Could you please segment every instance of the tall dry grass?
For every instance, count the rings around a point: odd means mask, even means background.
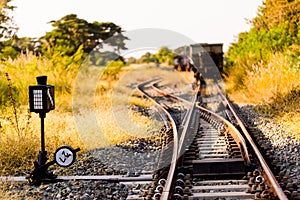
[[[13,60],[9,59],[0,63],[0,92],[1,96],[0,103],[0,174],[6,174],[27,173],[33,165],[33,161],[37,159],[37,155],[40,148],[40,120],[37,114],[28,112],[28,85],[37,85],[35,77],[41,75],[47,75],[49,84],[55,85],[56,101],[56,106],[58,109],[48,114],[46,118],[46,146],[50,158],[54,151],[59,145],[66,144],[77,146],[82,146],[82,145],[74,126],[71,122],[72,120],[72,113],[67,111],[71,109],[71,94],[73,81],[76,74],[79,64],[75,62],[70,62],[76,58],[67,58],[57,57],[53,61],[44,57],[37,57],[29,53],[20,55],[17,59]]]
[[[83,130],[87,130],[88,129],[83,127],[89,127],[88,131],[81,132],[85,144],[90,148],[96,148],[98,144],[105,145],[110,145],[131,139],[142,137],[147,137],[152,133],[158,133],[160,128],[162,127],[162,123],[158,122],[158,121],[143,115],[132,110],[132,105],[145,108],[149,108],[153,105],[149,100],[138,97],[136,97],[142,94],[137,94],[135,87],[140,83],[148,80],[154,77],[164,77],[167,81],[180,84],[185,85],[191,81],[186,77],[192,77],[192,74],[188,75],[184,75],[180,73],[167,70],[163,70],[160,68],[146,66],[142,67],[134,68],[128,67],[119,74],[118,80],[113,83],[110,83],[111,88],[104,93],[98,89],[98,92],[95,97],[95,109],[91,108],[93,112],[87,108],[84,113],[80,115],[81,119],[78,121]],[[98,124],[89,124],[92,122],[95,114]],[[97,87],[101,87],[105,84],[101,81],[99,82],[103,85]]]
[[[235,100],[239,102],[251,103],[258,104],[263,104],[270,103],[279,95],[284,95],[288,94],[292,90],[298,88],[300,84],[299,80],[300,74],[299,66],[292,66],[288,57],[282,54],[278,53],[278,54],[273,55],[267,63],[261,63],[252,67],[252,69],[246,71],[246,77],[243,81],[243,87],[240,91],[234,92],[230,92],[231,97]],[[226,86],[228,86],[230,90],[230,84]],[[228,81],[230,83],[230,77]]]
[[[262,114],[273,116],[277,121],[285,126],[287,131],[294,133],[294,136],[300,138],[300,95],[300,69],[299,62],[291,62],[291,58],[281,53],[274,54],[276,55],[271,56],[269,61],[265,63],[261,63],[255,66],[252,66],[252,70],[246,70],[246,77],[243,81],[242,89],[235,91],[231,88],[231,81],[230,76],[227,82],[228,83],[227,88],[228,89],[230,98],[237,103],[249,103],[257,105],[256,110]]]
[[[144,81],[156,76],[161,76],[165,77],[170,81],[177,82],[183,85],[187,82],[187,77],[192,77],[192,75],[184,75],[150,66],[132,68],[128,67],[124,68],[118,75],[114,74],[117,79],[105,78],[99,78],[95,80],[97,85],[96,94],[91,94],[94,99],[92,104],[87,107],[82,107],[79,116],[82,120],[74,121],[74,114],[72,106],[74,87],[79,68],[82,64],[75,59],[77,58],[54,57],[50,59],[45,57],[37,57],[29,53],[23,54],[15,60],[7,60],[0,63],[0,108],[0,174],[2,175],[27,173],[33,169],[33,163],[37,158],[38,152],[40,149],[40,120],[38,114],[28,112],[28,86],[36,84],[35,77],[41,75],[48,75],[48,84],[55,85],[55,91],[56,109],[47,114],[45,122],[46,149],[51,160],[51,158],[56,148],[62,145],[70,145],[74,147],[80,147],[83,151],[93,148],[97,148],[114,144],[131,139],[139,137],[146,137],[155,132],[161,127],[161,123],[139,113],[132,111],[130,105],[134,105],[142,107],[151,107],[152,105],[148,100],[137,97],[134,87],[138,82]],[[94,85],[91,81],[90,77],[86,76],[83,82],[86,87],[90,87],[89,84]],[[88,75],[99,71],[94,67],[90,67],[85,73]],[[89,123],[96,115],[97,126],[91,126]],[[8,82],[6,73],[10,79]],[[78,131],[80,126],[82,131]],[[83,96],[82,101],[86,100]]]
[[[60,97],[56,101],[56,105],[59,107],[69,108],[70,106],[72,89],[74,82],[76,76],[80,65],[80,62],[76,56],[72,57],[65,57],[57,56],[50,59],[44,57],[40,57],[36,56],[29,52],[26,54],[22,54],[14,60],[10,59],[0,62],[0,85],[1,89],[0,91],[1,97],[0,101],[1,105],[5,104],[7,101],[7,93],[8,87],[7,87],[5,74],[8,73],[12,80],[14,93],[14,96],[19,104],[24,105],[28,104],[28,85],[36,85],[36,76],[44,75],[48,75],[48,84],[55,85],[55,89],[56,95]]]

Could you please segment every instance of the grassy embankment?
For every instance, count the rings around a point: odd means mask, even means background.
[[[274,118],[278,123],[282,124],[287,132],[293,133],[296,138],[300,139],[300,84],[299,80],[300,76],[299,63],[292,62],[289,57],[281,53],[277,53],[269,58],[267,62],[252,66],[252,68],[245,71],[240,69],[239,66],[235,66],[237,69],[231,68],[230,76],[227,79],[227,90],[231,99],[237,103],[249,103],[255,105],[255,110],[260,113]],[[245,73],[243,81],[239,88],[236,87],[236,83],[241,71]]]
[[[251,26],[250,31],[239,33],[237,41],[230,46],[227,54],[226,67],[228,91],[236,102],[252,103],[256,105],[255,109],[262,114],[273,117],[276,121],[284,126],[287,133],[291,133],[291,135],[300,139],[300,106],[299,102],[300,98],[300,84],[299,80],[300,76],[300,34],[298,24],[300,16],[299,9],[299,0],[293,1],[288,1],[266,0],[258,8],[256,17],[250,20]]]

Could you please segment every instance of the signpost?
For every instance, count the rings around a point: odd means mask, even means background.
[[[45,149],[45,143],[44,120],[48,112],[55,109],[55,105],[54,86],[50,85],[47,85],[47,76],[38,76],[36,78],[38,85],[29,86],[29,96],[30,112],[38,113],[41,120],[41,149],[38,156],[38,161],[34,161],[34,169],[27,178],[30,184],[38,185],[42,182],[55,182],[55,179],[57,176],[50,172],[48,172],[48,167],[56,163],[60,166],[64,167],[68,167],[73,164],[76,158],[76,154],[80,149],[78,148],[74,150],[71,146],[63,146],[57,149],[54,155],[55,160],[51,161],[47,163],[48,158],[47,157],[47,152]]]

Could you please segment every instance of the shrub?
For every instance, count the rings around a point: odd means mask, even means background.
[[[236,84],[229,84],[235,81],[240,76],[236,75],[227,79],[229,83],[227,86],[228,90],[231,95],[235,100],[240,101],[259,104],[268,103],[272,102],[276,97],[288,94],[292,90],[300,86],[299,81],[300,74],[300,70],[295,66],[291,65],[291,58],[281,53],[277,53],[270,57],[270,60],[265,63],[263,62],[252,66],[252,70],[246,70],[243,75],[243,79],[239,81],[241,85],[238,91],[234,86]],[[242,73],[242,72],[236,69],[236,73]]]

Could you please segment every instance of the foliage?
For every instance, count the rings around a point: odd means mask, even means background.
[[[293,70],[299,66],[299,61],[300,31],[294,26],[300,21],[299,11],[300,0],[288,1],[267,0],[259,9],[258,16],[252,20],[252,27],[249,32],[240,33],[237,42],[231,45],[227,53],[226,65],[224,70],[227,76],[227,82],[230,87],[229,91],[243,90],[245,92],[248,86],[249,82],[256,82],[262,71],[268,71],[270,67],[278,67],[278,72],[281,71],[280,67],[284,66],[286,71]],[[277,62],[281,62],[281,66],[275,64]],[[277,90],[273,95],[274,95],[281,90]],[[257,103],[262,100],[257,99]],[[281,59],[286,56],[288,58]],[[286,61],[282,64],[282,60]]]
[[[287,56],[281,53],[277,53],[274,55],[270,56],[269,60],[260,63],[252,66],[252,70],[247,70],[244,78],[242,82],[243,86],[237,89],[233,87],[236,83],[231,81],[235,80],[230,78],[227,82],[227,91],[233,95],[231,96],[235,96],[235,99],[243,102],[258,103],[262,104],[265,103],[270,103],[275,100],[279,96],[283,96],[287,94],[294,89],[300,87],[299,81],[300,73],[299,68],[291,65],[291,59]],[[236,97],[241,96],[238,98]]]
[[[257,17],[255,17],[252,21],[253,24],[258,30],[263,29],[270,30],[277,27],[281,26],[281,24],[285,24],[289,25],[286,28],[288,33],[286,33],[296,39],[297,37],[298,31],[298,27],[300,16],[299,10],[300,6],[300,1],[298,0],[279,1],[277,0],[268,0],[263,3],[263,4],[264,5],[259,8]]]
[[[139,63],[148,63],[153,62],[158,63],[158,60],[155,54],[151,54],[150,52],[147,52],[139,58]]]
[[[248,32],[241,33],[239,36],[239,39],[237,43],[232,45],[229,49],[227,58],[228,58],[229,65],[234,65],[236,61],[236,63],[241,64],[246,64],[251,70],[251,66],[244,62],[249,59],[252,64],[256,64],[262,61],[268,60],[268,57],[276,52],[283,52],[287,50],[291,45],[295,44],[295,38],[288,34],[288,24],[286,23],[273,29],[269,30],[262,28],[259,31],[254,27]]]
[[[16,36],[16,37],[13,38],[10,43],[15,48],[17,52],[25,54],[27,51],[34,52],[36,55],[41,54],[39,46],[39,40],[34,38],[24,37],[20,38]]]
[[[104,70],[102,75],[104,76],[101,76],[105,79],[109,79],[116,80],[118,75],[121,71],[122,67],[126,66],[125,65],[124,62],[123,62],[119,60],[115,61],[108,61],[106,66]]]
[[[156,55],[157,58],[159,63],[165,63],[169,65],[173,64],[173,59],[176,54],[171,50],[168,48],[164,46],[160,48]]]
[[[65,16],[58,20],[49,22],[54,28],[51,32],[47,32],[46,35],[41,38],[42,48],[42,52],[49,52],[50,50],[50,55],[52,55],[53,51],[57,51],[64,55],[70,56],[74,54],[81,45],[84,52],[88,53],[95,48],[101,48],[104,43],[114,47],[118,50],[122,49],[126,49],[125,46],[124,40],[129,39],[122,35],[122,29],[118,26],[111,22],[96,22],[90,23],[83,19],[78,18],[76,14],[71,14]]]
[[[3,46],[0,53],[0,56],[2,59],[11,58],[13,59],[17,57],[20,54],[11,46]]]
[[[21,53],[24,54],[27,52],[32,52],[37,55],[39,55],[41,54],[39,46],[39,40],[37,39],[29,38],[27,37],[19,38],[16,36],[15,36],[11,38],[11,39],[3,41],[2,44],[2,50],[0,53],[0,57],[3,61],[4,60],[8,58],[14,59],[20,55]]]
[[[6,105],[8,100],[7,96],[9,88],[7,86],[6,82],[7,82],[5,74],[8,73],[11,77],[14,83],[13,87],[16,92],[14,93],[15,95],[16,102],[21,105],[24,105],[28,103],[28,85],[32,85],[36,84],[35,77],[43,74],[47,75],[49,84],[55,85],[56,95],[60,95],[68,97],[70,93],[71,95],[74,79],[75,79],[82,59],[83,53],[80,49],[72,56],[68,57],[55,54],[51,59],[41,56],[35,56],[31,51],[26,54],[22,54],[15,59],[10,59],[0,62],[0,94],[1,98],[0,101],[1,105]],[[62,98],[56,102],[56,103],[65,107],[71,107],[71,99],[66,99]]]
[[[300,75],[300,34],[298,26],[300,17],[299,7],[300,5],[300,0],[279,1],[277,0],[266,0],[258,10],[258,14],[252,21],[252,27],[249,32],[240,33],[237,42],[232,44],[227,53],[227,59],[225,67],[227,92],[232,99],[237,102],[250,103],[257,104],[256,110],[261,113],[270,116],[285,127],[285,131],[292,133],[293,137],[300,137],[300,130],[299,125],[300,117],[299,113],[300,109],[299,102],[300,97],[299,93],[300,89],[299,79]]]
[[[12,23],[12,18],[13,17],[9,16],[9,11],[13,10],[15,7],[8,4],[12,1],[10,0],[1,0],[0,5],[0,39],[5,39],[9,38],[13,35],[15,34],[16,28]]]
[[[148,63],[152,62],[162,64],[172,65],[173,63],[173,59],[176,54],[171,50],[168,47],[162,46],[158,51],[156,54],[151,54],[150,52],[146,52],[144,55],[143,54],[139,60],[140,63]]]
[[[10,57],[8,56],[15,57],[16,57],[17,52],[9,45],[4,41],[8,39],[15,35],[17,29],[13,23],[12,17],[10,16],[9,15],[9,11],[13,10],[15,8],[14,6],[10,6],[9,3],[12,1],[10,0],[1,0],[0,3],[0,58],[4,56],[5,57]]]
[[[87,58],[90,63],[95,66],[105,66],[110,61],[119,60],[124,61],[124,59],[116,53],[114,52],[108,51],[102,52],[98,50],[94,50],[89,53],[88,58]]]

